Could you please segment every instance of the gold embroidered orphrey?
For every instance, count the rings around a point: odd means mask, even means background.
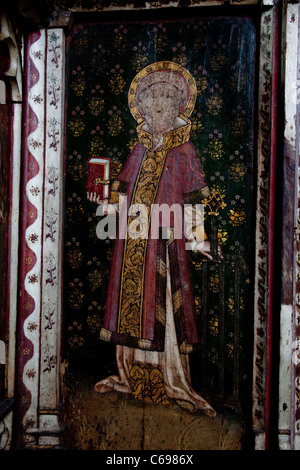
[[[150,228],[151,212],[152,206],[155,202],[156,196],[168,151],[172,148],[189,141],[191,128],[191,124],[188,119],[194,108],[197,95],[197,87],[194,79],[186,69],[176,63],[163,61],[149,65],[137,74],[133,80],[129,90],[128,99],[130,111],[138,123],[137,129],[138,139],[146,148],[135,184],[131,204],[137,208],[141,205],[147,209],[147,215],[144,226],[139,216],[140,227],[134,226],[136,236],[130,232],[131,225],[137,216],[129,214],[127,225],[127,235],[124,244],[119,300],[118,323],[118,333],[141,339],[142,327],[142,316],[145,266],[148,240],[148,233],[143,233],[144,227]],[[155,71],[163,71],[170,74],[170,79],[181,80],[186,88],[187,99],[180,115],[186,124],[180,128],[172,130],[165,135],[163,146],[159,151],[152,151],[152,135],[143,129],[144,121],[138,109],[135,99],[138,87],[142,80],[150,76],[151,84],[155,82]]]

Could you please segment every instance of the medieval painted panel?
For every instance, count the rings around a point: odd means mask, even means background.
[[[166,22],[81,24],[75,25],[67,42],[66,89],[66,120],[63,339],[65,419],[68,425],[67,442],[69,447],[84,449],[160,449],[239,448],[238,426],[232,427],[227,441],[201,440],[201,426],[217,426],[226,406],[242,411],[251,409],[251,370],[253,317],[251,272],[253,256],[252,235],[254,143],[254,86],[256,27],[251,17],[207,17]],[[167,416],[165,424],[160,417]]]

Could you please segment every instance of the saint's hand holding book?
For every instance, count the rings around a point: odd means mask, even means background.
[[[111,194],[111,163],[109,158],[93,156],[87,160],[86,183],[86,189],[87,199],[91,201],[91,202],[95,202],[103,206],[103,214],[107,215],[109,207],[110,206],[109,201]]]

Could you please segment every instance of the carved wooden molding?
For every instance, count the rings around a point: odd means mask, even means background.
[[[3,73],[0,78],[7,82],[8,82],[11,88],[11,100],[15,102],[20,102],[22,99],[22,64],[19,45],[14,28],[9,18],[5,14],[1,14],[0,19],[0,40],[7,49],[9,54],[8,67]]]
[[[283,136],[284,140],[283,157],[283,201],[284,207],[282,233],[282,286],[280,324],[280,356],[279,379],[279,433],[278,438],[280,450],[300,450],[300,444],[300,339],[300,297],[300,235],[299,202],[300,198],[299,185],[299,147],[300,85],[299,12],[299,1],[296,2],[287,2],[284,12],[284,19],[283,26],[285,42],[285,58],[283,72],[284,84],[284,123]]]

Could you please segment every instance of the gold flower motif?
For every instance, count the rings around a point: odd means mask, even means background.
[[[95,314],[92,314],[87,317],[87,323],[89,328],[92,333],[96,333],[100,331],[101,327],[101,321],[99,315]]]
[[[226,55],[223,51],[219,50],[212,54],[211,61],[211,68],[215,71],[219,71],[223,68],[227,61],[227,59]]]
[[[195,301],[196,311],[197,315],[201,314],[201,297],[199,296],[195,296]]]
[[[201,32],[200,34],[199,32],[195,38],[194,47],[195,50],[199,52],[200,51],[205,47],[206,43],[206,35]]]
[[[84,342],[84,338],[76,334],[75,335],[69,338],[68,341],[69,344],[72,349],[75,349],[83,346]]]
[[[219,327],[218,320],[218,316],[214,314],[209,318],[209,320],[208,327],[210,332],[213,336],[217,336],[218,334],[218,325]],[[214,312],[209,312],[212,313]]]
[[[157,34],[155,43],[156,45],[156,50],[158,54],[163,53],[166,48],[168,44],[168,42],[167,38],[165,34],[162,33],[158,36]]]
[[[136,72],[138,72],[148,65],[148,61],[147,57],[144,53],[140,52],[138,52],[133,56],[132,61],[132,65]]]
[[[202,261],[197,259],[198,260],[192,260],[192,265],[193,263],[194,268],[196,271],[200,271],[202,267],[202,263],[203,265]]]
[[[104,100],[99,97],[93,97],[89,103],[88,105],[91,111],[91,114],[95,116],[98,116],[101,112],[103,110],[104,104]]]
[[[219,285],[220,281],[219,274],[215,274],[211,276],[210,275],[209,282],[209,287],[212,292],[217,293],[218,293],[219,289]]]
[[[179,64],[180,65],[184,67],[186,67],[188,63],[188,57],[184,54],[180,54],[172,60],[174,61],[174,62]]]
[[[234,299],[233,297],[229,297],[227,301],[228,310],[231,315],[235,314],[234,313],[235,304]],[[242,309],[244,309],[244,299],[242,298],[240,298],[239,304],[239,308]]]
[[[118,53],[123,53],[126,51],[126,47],[127,39],[123,32],[118,30],[115,35],[114,40],[114,47],[117,52],[118,50]]]
[[[91,290],[94,291],[101,285],[102,280],[102,276],[100,272],[96,269],[94,270],[88,274],[88,279],[91,286]]]
[[[224,151],[222,141],[215,137],[209,143],[208,148],[208,152],[211,157],[212,158],[216,160],[217,160],[223,157],[225,152]]]
[[[245,134],[247,130],[247,122],[245,118],[239,114],[232,120],[231,125],[231,131],[234,136],[240,136]]]
[[[218,244],[220,245],[224,245],[228,239],[228,232],[224,230],[219,229],[217,234]]]
[[[235,163],[230,166],[230,176],[233,181],[238,182],[243,180],[246,173],[246,165],[243,163]]]
[[[103,139],[99,136],[94,136],[90,143],[90,154],[95,156],[98,155],[104,150],[105,146]]]
[[[83,119],[79,118],[74,119],[76,120],[70,121],[70,122],[68,126],[71,132],[74,137],[79,137],[82,133],[85,127],[85,123],[84,123]]]
[[[103,54],[104,54],[104,52],[100,50],[100,52],[97,52],[94,56],[91,62],[91,68],[93,72],[97,75],[101,73],[102,71],[106,66],[106,60]]]
[[[73,269],[78,269],[80,266],[82,262],[83,258],[83,254],[77,249],[73,249],[69,251],[67,255],[67,259],[69,263]]]
[[[69,165],[67,169],[68,174],[70,174],[71,178],[75,181],[79,181],[82,177],[84,172],[84,168],[82,164],[76,163],[75,164]]]
[[[231,358],[233,357],[234,349],[234,345],[230,343],[226,345],[227,355],[230,359]]]
[[[81,54],[85,53],[85,49],[89,48],[88,47],[88,39],[86,36],[82,36],[82,37],[77,38],[75,42],[75,46],[77,55],[81,55]]]
[[[218,114],[222,108],[223,104],[223,100],[222,99],[218,93],[215,93],[209,98],[207,102],[208,110],[209,113],[214,116]]]
[[[108,131],[111,136],[115,136],[119,135],[123,127],[123,123],[121,117],[117,115],[113,115],[110,120],[109,120],[107,125]]]
[[[72,82],[70,86],[76,96],[82,96],[84,91],[86,87],[86,82],[84,78],[82,77],[78,77]]]
[[[198,94],[200,94],[200,95],[206,90],[208,86],[208,82],[206,76],[204,75],[199,75],[201,76],[197,76],[196,79]]]
[[[68,299],[72,308],[76,309],[80,309],[83,304],[84,300],[84,293],[78,288],[76,288],[69,294]]]
[[[191,122],[191,137],[193,138],[197,137],[198,134],[203,130],[203,126],[202,123],[198,117],[194,117]]]
[[[111,90],[113,94],[118,95],[122,92],[124,88],[126,83],[124,79],[121,74],[117,74],[111,78],[109,82],[109,85]]]
[[[79,220],[77,219],[84,214],[84,210],[82,206],[83,205],[78,204],[74,201],[72,206],[67,207],[67,211],[68,219],[74,222]]]
[[[240,226],[244,221],[246,217],[245,211],[238,209],[234,210],[231,210],[229,211],[230,215],[229,217],[231,225],[232,225],[235,227]]]

